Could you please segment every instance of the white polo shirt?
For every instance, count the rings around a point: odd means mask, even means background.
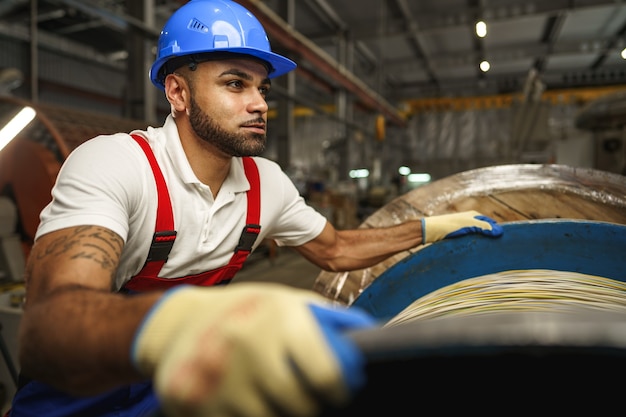
[[[126,132],[112,135],[99,136],[84,142],[71,153],[62,166],[52,191],[52,201],[42,211],[36,237],[62,228],[84,225],[97,225],[110,229],[122,237],[125,242],[116,278],[117,289],[121,288],[128,279],[140,271],[146,259],[155,229],[157,206],[157,195],[154,177],[146,156],[136,142]],[[208,186],[200,182],[193,172],[183,150],[174,121],[169,115],[163,127],[131,132],[147,138],[164,175],[172,203],[177,237],[170,255],[159,276],[165,278],[192,275],[220,267],[228,263],[238,242],[245,223],[247,208],[246,192],[250,187],[245,175],[241,158],[233,158],[230,171],[215,200]],[[254,157],[260,173],[261,190],[261,232],[255,243],[255,249],[264,238],[275,239],[279,245],[296,246],[306,243],[320,234],[326,223],[326,219],[306,203],[292,182],[276,163],[262,157]]]

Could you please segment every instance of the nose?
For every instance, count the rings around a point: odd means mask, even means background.
[[[264,95],[258,90],[253,90],[248,106],[249,112],[254,113],[259,113],[263,114],[267,113],[268,109],[268,105]]]

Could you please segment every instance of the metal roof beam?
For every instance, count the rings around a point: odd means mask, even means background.
[[[382,114],[392,123],[402,127],[406,127],[406,121],[399,111],[380,95],[371,89],[352,73],[328,54],[289,25],[260,0],[241,0],[240,3],[251,11],[262,23],[268,33],[278,42],[291,51],[305,59],[325,74],[332,78],[348,91],[354,94],[365,106]]]

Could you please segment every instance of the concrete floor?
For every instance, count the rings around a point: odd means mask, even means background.
[[[276,247],[273,257],[266,251],[261,250],[254,253],[247,260],[242,269],[236,276],[233,282],[242,282],[246,281],[263,282],[279,282],[299,288],[312,289],[314,283],[321,270],[292,249]]]

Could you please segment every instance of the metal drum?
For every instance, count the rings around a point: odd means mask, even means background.
[[[616,382],[626,369],[626,225],[582,220],[536,220],[505,223],[503,236],[496,239],[473,235],[437,242],[407,257],[387,270],[362,292],[350,307],[366,309],[381,321],[383,327],[351,333],[352,337],[367,357],[368,384],[350,405],[329,415],[363,415],[374,410],[395,415],[413,415],[424,405],[438,414],[475,412],[490,414],[565,412],[580,412],[581,407],[593,407],[594,413],[612,412],[618,405],[620,384]],[[552,297],[549,290],[541,294],[541,309],[522,301],[522,309],[500,308],[497,292],[501,290],[506,299],[510,298],[511,287],[494,284],[482,294],[490,304],[479,311],[458,307],[455,313],[423,317],[393,325],[388,325],[415,302],[452,286],[461,285],[483,277],[517,270],[522,271],[537,270],[563,272],[558,292],[570,296]],[[585,287],[576,280],[584,274],[594,277],[593,287]],[[519,288],[533,289],[535,284],[520,274]],[[597,288],[606,298],[587,302]],[[461,305],[465,293],[461,290],[456,301]]]

